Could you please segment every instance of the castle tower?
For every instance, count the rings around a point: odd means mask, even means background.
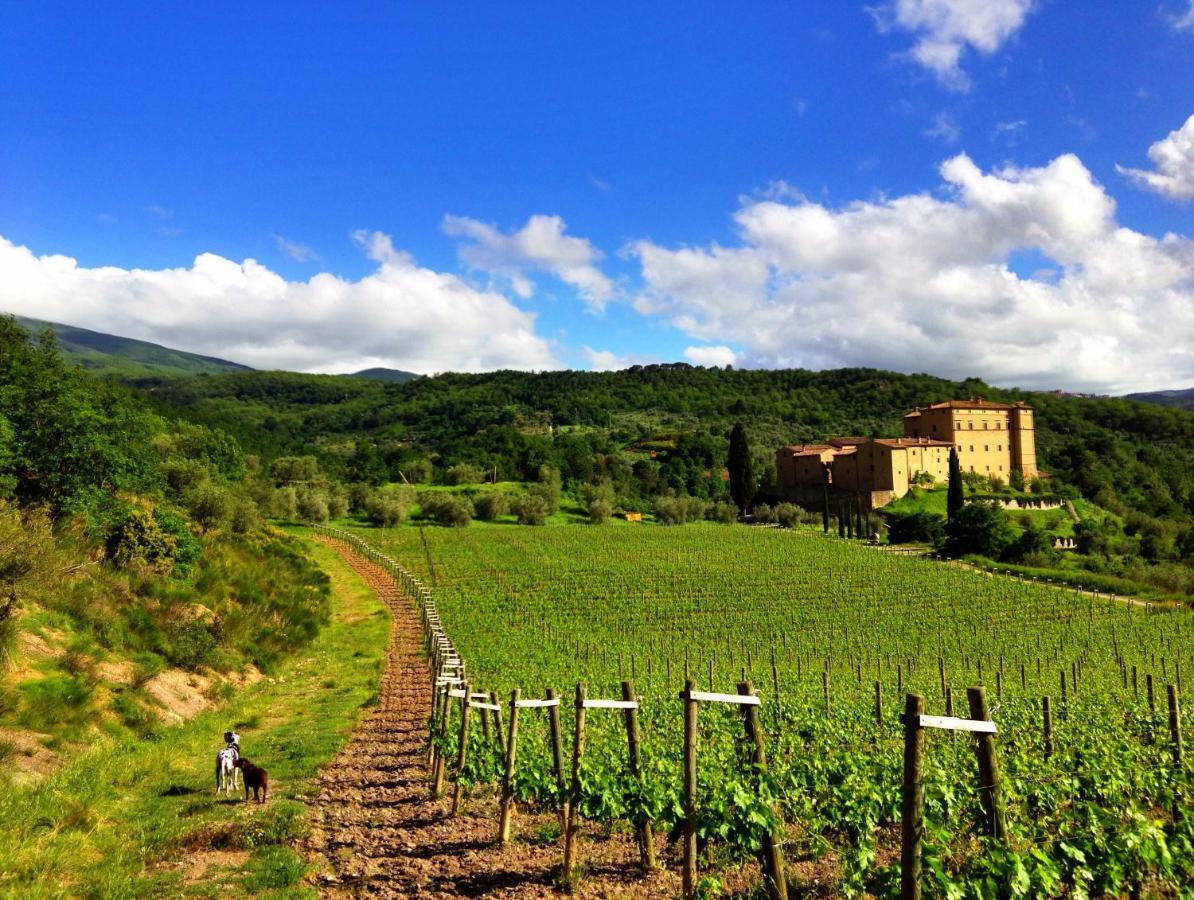
[[[1022,402],[1017,402],[1010,411],[1010,424],[1012,455],[1012,465],[1022,473],[1026,481],[1033,479],[1038,475],[1033,414],[1033,410]]]

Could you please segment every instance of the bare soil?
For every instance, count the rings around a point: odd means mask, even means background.
[[[515,818],[515,838],[504,847],[497,844],[497,803],[493,795],[470,797],[459,815],[451,817],[450,783],[444,799],[431,799],[426,738],[432,698],[428,665],[423,653],[419,619],[413,604],[384,572],[338,541],[317,537],[338,552],[388,606],[392,615],[390,642],[377,705],[363,721],[344,750],[321,774],[314,806],[312,830],[303,849],[316,870],[312,882],[328,897],[550,897],[562,894],[559,878],[563,852],[556,815],[549,811],[535,813],[520,809]],[[657,835],[657,858],[667,867],[643,876],[633,838],[625,829],[606,834],[595,828],[586,831],[581,844],[582,873],[575,883],[575,896],[591,898],[603,897],[668,898],[680,895],[679,860]],[[723,884],[751,881],[758,876],[748,870],[720,874]]]

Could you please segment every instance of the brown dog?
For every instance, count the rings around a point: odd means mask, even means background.
[[[239,757],[233,762],[234,767],[242,769],[247,803],[251,789],[256,802],[262,803],[266,801],[268,786],[268,773],[262,768],[253,764],[244,757]]]

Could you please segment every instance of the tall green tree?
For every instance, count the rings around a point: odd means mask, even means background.
[[[965,503],[962,474],[956,448],[951,447],[949,461],[949,469],[947,503],[947,517],[951,522],[962,509]]]
[[[736,423],[731,431],[728,461],[728,465],[731,496],[741,512],[745,512],[750,505],[756,490],[751,455],[745,428],[741,423]]]

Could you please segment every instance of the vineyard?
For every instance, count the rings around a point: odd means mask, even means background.
[[[678,839],[683,818],[685,704],[676,698],[688,677],[703,691],[734,693],[740,681],[753,682],[769,768],[753,766],[740,711],[729,703],[701,705],[695,813],[704,892],[717,893],[717,877],[755,858],[771,836],[780,843],[792,885],[806,894],[895,896],[900,891],[900,831],[905,729],[899,720],[907,692],[924,695],[928,713],[966,716],[966,688],[984,684],[994,722],[1006,840],[989,837],[991,786],[979,783],[973,734],[927,731],[920,787],[924,800],[922,888],[928,896],[1178,896],[1194,881],[1194,783],[1182,751],[1177,697],[1194,668],[1194,613],[1183,607],[1148,607],[893,554],[804,531],[712,526],[687,528],[597,528],[357,529],[353,533],[401,564],[430,588],[445,630],[465,663],[470,690],[495,698],[561,696],[559,731],[570,738],[575,728],[573,696],[582,681],[589,698],[621,698],[628,679],[637,698],[637,778],[630,765],[622,716],[590,709],[576,783],[561,778],[549,717],[526,709],[519,720],[517,767],[509,774],[513,798],[526,807],[548,811],[569,803],[583,819],[614,829],[634,825]],[[438,757],[464,764],[447,772],[465,794],[496,790],[504,775],[503,732],[482,708],[461,755],[455,726],[435,733]]]

